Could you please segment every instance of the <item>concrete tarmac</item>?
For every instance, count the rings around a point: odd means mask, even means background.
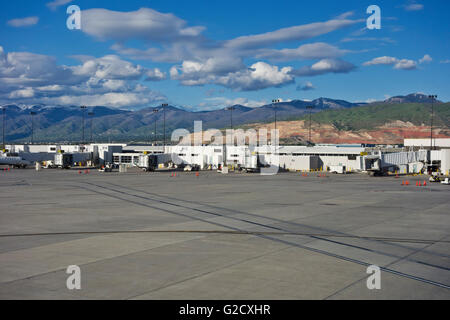
[[[333,175],[282,173],[272,176],[232,173],[225,175],[214,172],[186,173],[178,171],[175,178],[168,172],[145,173],[138,171],[103,173],[93,170],[88,174],[74,170],[14,170],[0,172],[0,299],[450,299],[450,187],[438,183],[416,188],[416,181],[428,180],[426,176],[408,177],[369,177],[363,174]],[[78,265],[81,270],[81,290],[69,290],[66,285],[68,265]],[[368,265],[381,267],[381,289],[367,289]],[[401,181],[408,179],[410,186],[402,186]]]

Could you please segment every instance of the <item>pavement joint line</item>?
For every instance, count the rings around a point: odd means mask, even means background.
[[[5,237],[17,237],[40,236],[78,235],[102,234],[106,235],[111,234],[121,234],[144,233],[186,233],[225,234],[248,235],[254,235],[258,234],[271,235],[302,236],[330,237],[345,238],[368,240],[378,240],[394,242],[419,243],[421,244],[450,243],[450,240],[434,240],[423,239],[401,238],[374,237],[370,236],[340,235],[312,233],[290,232],[274,232],[252,231],[251,230],[245,231],[213,230],[112,230],[108,231],[78,231],[56,232],[33,233],[15,234],[0,234],[0,238]],[[447,238],[446,234],[443,238]]]
[[[355,259],[336,254],[323,250],[309,247],[295,243],[283,240],[268,236],[258,235],[259,237],[286,244],[298,247],[315,252],[334,257],[339,259],[356,263],[362,265],[367,266],[371,265],[371,264]],[[450,290],[450,286],[442,283],[419,277],[401,272],[388,268],[380,267],[380,269],[401,276],[422,282],[431,284],[436,286],[445,288]],[[143,204],[132,200],[126,199],[121,198],[122,200],[148,207],[156,209],[156,208],[147,204]],[[95,190],[89,189],[95,192],[112,197],[120,198],[117,196],[115,196]],[[92,185],[100,187],[111,190],[114,192],[127,194],[127,193],[104,187],[93,184]],[[224,227],[236,230],[240,230],[231,226],[222,225]],[[170,213],[174,213],[173,211],[165,209],[158,209]],[[189,216],[179,213],[174,214],[190,217]],[[192,216],[189,218],[196,219],[200,219]],[[210,223],[216,224],[216,223],[209,221],[205,222]],[[140,198],[144,198],[135,195],[133,196]]]

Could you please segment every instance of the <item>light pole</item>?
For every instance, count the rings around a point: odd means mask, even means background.
[[[91,143],[95,142],[93,140],[93,118],[95,114],[94,112],[88,112],[88,116],[90,117],[90,141]]]
[[[164,137],[163,140],[164,141],[163,148],[163,153],[165,153],[166,145],[166,123],[165,125],[166,119],[166,108],[168,105],[169,104],[165,103],[163,105],[162,103],[163,113],[163,132],[164,130],[163,137]]]
[[[431,117],[430,134],[430,165],[431,163],[431,150],[433,150],[433,125],[434,107],[434,101],[437,97],[437,95],[430,95],[428,96],[431,100]]]
[[[234,106],[230,106],[225,109],[230,111],[230,127],[232,131],[233,129],[233,120],[232,113],[234,109],[235,111],[235,107]]]
[[[32,111],[30,112],[31,120],[31,144],[34,144],[34,125],[33,116],[36,115],[36,112]]]
[[[231,135],[231,139],[230,144],[233,144],[234,146],[234,142],[233,127],[233,118],[232,113],[233,115],[233,110],[235,110],[235,107],[234,106],[230,106],[225,109],[230,111],[230,121]]]
[[[307,142],[311,143],[311,125],[312,121],[311,119],[312,109],[315,107],[311,105],[305,107],[308,109],[309,109],[309,141]]]
[[[276,135],[277,126],[277,107],[278,106],[274,105],[280,102],[280,99],[274,99],[273,101],[272,99],[272,103],[274,108],[275,122],[274,121],[275,130],[275,134]],[[274,137],[277,138],[275,137],[277,136]]]
[[[225,135],[225,139],[223,141],[223,165],[224,167],[227,166],[227,135]],[[232,134],[233,126],[233,120],[232,113],[235,108],[236,107],[230,106],[228,107],[226,107],[225,110],[229,110],[230,112],[230,122],[231,134],[231,138],[230,145],[233,141],[233,132]]]
[[[80,107],[82,111],[82,139],[81,143],[84,144],[85,140],[85,111],[87,108],[86,106],[82,106]]]
[[[5,134],[6,114],[6,106],[2,107],[2,149],[4,149],[6,148],[5,141]]]
[[[154,142],[156,146],[157,138],[157,118],[156,114],[160,111],[159,110],[155,108],[154,110],[153,108],[154,120]]]

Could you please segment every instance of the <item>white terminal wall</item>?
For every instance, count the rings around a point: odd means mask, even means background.
[[[423,139],[404,139],[404,146],[410,147],[409,146],[414,147],[412,146],[418,147],[429,148],[431,143],[431,139],[427,138]],[[450,138],[433,138],[433,147],[444,148],[450,148]]]
[[[284,161],[283,156],[290,156],[294,158],[307,156],[318,157],[319,160],[317,165],[312,164],[318,168],[322,167],[324,171],[331,166],[346,166],[347,169],[352,170],[361,170],[361,162],[359,158],[360,154],[366,149],[362,147],[347,147],[325,146],[312,147],[300,146],[281,146],[277,148],[268,146],[270,147],[258,147],[257,149],[259,154],[264,155],[264,160],[271,164],[276,165],[278,161]],[[277,151],[270,150],[270,148],[271,148]],[[277,154],[280,158],[276,158]]]
[[[172,158],[173,162],[178,164],[183,163],[187,164],[198,165],[203,168],[207,167],[209,165],[216,166],[220,165],[223,161],[223,146],[186,146],[178,145],[176,146],[170,146],[166,147],[166,152],[172,154]]]
[[[449,173],[450,175],[450,149],[441,150],[441,172],[448,175]]]
[[[320,168],[320,161],[319,156],[297,156],[287,155],[279,156],[279,167],[287,170],[304,171],[316,170]]]

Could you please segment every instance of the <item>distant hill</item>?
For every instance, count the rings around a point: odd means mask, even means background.
[[[309,113],[307,106],[314,106],[313,113],[313,121],[320,123],[328,123],[340,130],[358,130],[376,127],[395,120],[409,121],[415,124],[424,123],[429,123],[429,105],[422,102],[427,102],[428,97],[420,94],[394,97],[380,103],[365,104],[327,98],[319,98],[311,101],[295,100],[262,106],[257,108],[251,108],[240,105],[233,106],[233,125],[238,126],[254,123],[266,123],[274,121],[275,109],[278,121],[287,120],[296,120],[306,119],[305,115]],[[34,135],[35,141],[46,142],[81,142],[82,112],[78,106],[63,107],[38,105],[26,107],[22,107],[15,105],[6,105],[6,129],[7,141],[24,142],[30,141],[31,129],[31,120],[30,111],[35,112],[34,121]],[[93,125],[93,136],[95,141],[153,141],[155,120],[157,127],[157,138],[162,140],[164,112],[154,112],[155,108],[149,108],[133,111],[97,106],[86,109],[85,140],[89,140],[91,120]],[[194,121],[203,121],[203,129],[214,128],[229,128],[231,111],[224,108],[212,111],[193,112],[180,108],[168,106],[165,113],[167,141],[171,131],[177,128],[193,129]],[[436,117],[435,125],[449,126],[449,104],[437,103],[435,107]],[[400,101],[410,101],[415,99],[423,103],[405,103]],[[88,116],[88,112],[93,112],[94,116]]]
[[[82,138],[81,130],[82,124],[82,112],[78,106],[71,106],[67,107],[38,105],[27,107],[20,107],[16,105],[5,105],[7,112],[6,129],[7,141],[30,141],[31,131],[31,111],[35,112],[34,121],[35,128],[34,133],[35,141],[56,141],[79,142]],[[158,139],[162,139],[164,112],[155,113],[153,108],[147,108],[135,111],[123,110],[99,106],[91,107],[86,110],[85,137],[89,138],[91,119],[93,124],[93,135],[96,140],[106,141],[111,140],[141,140],[152,141],[155,120],[157,124]],[[359,106],[360,104],[325,98],[321,98],[311,101],[296,100],[263,106],[256,108],[251,108],[240,105],[233,106],[233,125],[257,122],[264,122],[273,120],[276,107],[278,120],[294,116],[300,116],[308,112],[305,106],[312,105],[316,106],[313,112],[330,109],[349,108]],[[204,128],[224,128],[230,125],[230,111],[224,108],[218,110],[194,112],[171,106],[165,108],[166,130],[167,134],[172,130],[178,128],[185,128],[192,131],[194,121],[202,121]],[[89,112],[94,112],[94,116],[88,116]]]
[[[415,93],[404,96],[395,96],[388,99],[384,100],[384,103],[390,103],[388,104],[399,103],[430,103],[433,101],[427,95],[419,93]],[[442,103],[442,101],[436,100],[434,101],[437,103]]]
[[[365,129],[373,129],[391,122],[396,121],[409,122],[415,125],[422,125],[429,126],[431,117],[430,107],[428,104],[414,103],[402,103],[394,104],[383,103],[379,104],[374,104],[346,110],[328,110],[312,115],[312,121],[317,123],[330,124],[339,129],[354,131]],[[450,103],[441,103],[434,106],[434,126],[439,127],[445,127],[450,128]],[[300,119],[308,119],[304,117]]]
[[[371,104],[357,108],[334,110],[326,110],[312,115],[311,130],[311,141],[315,143],[340,143],[344,144],[359,143],[392,144],[402,144],[405,138],[430,138],[430,104],[410,103],[381,103],[379,104]],[[309,116],[292,117],[287,121],[282,121],[277,124],[279,131],[280,143],[305,144],[309,137]],[[450,103],[440,103],[435,106],[433,122],[433,136],[437,138],[450,138]],[[256,123],[244,126],[248,128],[259,129],[263,128],[268,129],[274,128],[274,123]]]

